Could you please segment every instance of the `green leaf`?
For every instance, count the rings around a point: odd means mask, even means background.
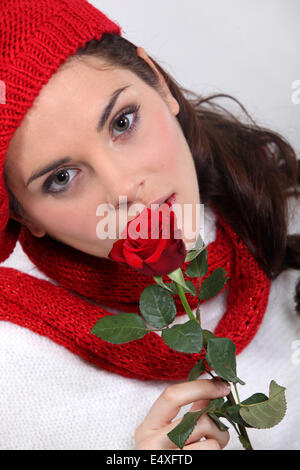
[[[108,315],[98,320],[90,332],[103,340],[104,340],[113,344],[123,344],[144,337],[149,331],[140,316],[134,313],[121,313],[123,314],[112,315]]]
[[[166,286],[168,286],[168,288],[171,292],[174,295],[178,295],[178,292],[175,281],[170,283],[165,283]]]
[[[196,425],[198,421],[204,413],[217,411],[217,408],[221,406],[221,405],[224,400],[223,398],[218,398],[220,399],[211,400],[208,406],[198,411],[194,412],[189,412],[185,413],[182,419],[178,425],[171,431],[167,434],[171,441],[173,442],[181,449],[183,448],[185,443],[191,434]]]
[[[272,379],[269,386],[269,397],[266,401],[250,404],[243,404],[239,412],[244,421],[245,421],[253,427],[261,429],[270,428],[278,424],[282,420],[285,415],[287,406],[286,402],[285,393],[286,388],[279,385]]]
[[[246,383],[237,377],[236,372],[236,346],[232,340],[228,338],[210,338],[207,343],[206,358],[208,365],[222,378],[233,383],[237,383],[238,382],[243,385]]]
[[[187,254],[184,263],[191,261],[195,258],[205,249],[205,245],[203,240],[200,234],[199,234],[197,238],[196,242],[194,246]]]
[[[199,233],[195,244],[192,249],[194,251],[201,251],[205,246],[204,240],[202,238],[200,233]]]
[[[226,283],[227,279],[226,275],[227,275],[226,271],[223,268],[219,267],[212,272],[211,275],[204,280],[200,288],[199,299],[209,299],[216,296],[223,288]]]
[[[196,320],[189,320],[188,322],[165,329],[162,332],[162,338],[165,343],[171,348],[177,351],[188,353],[200,353],[202,349],[202,345],[203,339],[202,334],[202,330],[199,324]]]
[[[224,398],[218,398],[210,400],[210,405],[214,407],[214,412],[218,411],[218,409],[222,407],[224,402]]]
[[[188,381],[197,379],[204,371],[205,369],[205,364],[203,359],[202,359],[197,363],[196,363],[190,371],[188,377]]]
[[[194,296],[197,296],[197,290],[195,286],[192,281],[185,281],[188,288],[184,287],[182,287],[184,292],[187,292]]]
[[[226,412],[231,419],[236,423],[251,428],[254,427],[244,421],[241,416],[239,412],[242,406],[238,404],[234,406],[232,406],[227,402],[223,405],[222,410]],[[262,402],[266,400],[268,400],[268,398],[265,394],[259,393],[255,393],[255,394],[251,396],[245,400],[240,403],[243,404],[252,404]]]
[[[176,315],[176,307],[175,302],[171,294],[158,285],[148,285],[143,291],[140,297],[139,304],[141,314],[147,323],[152,326],[158,328],[163,328],[172,323]]]
[[[188,289],[188,287],[184,278],[183,275],[181,268],[177,268],[177,269],[167,275],[167,276],[178,284],[187,289]]]
[[[205,247],[190,263],[188,267],[185,272],[186,275],[192,277],[202,277],[206,275],[208,267],[207,262],[207,250]]]
[[[197,260],[199,268],[199,276],[202,277],[206,275],[207,273],[208,268],[207,259],[208,253],[206,248],[198,255]]]
[[[201,416],[207,411],[214,407],[209,406],[198,411],[194,412],[189,412],[185,413],[182,419],[178,425],[171,431],[167,434],[171,441],[181,449],[183,448],[185,443],[191,434]]]
[[[208,414],[213,420],[216,424],[220,430],[224,431],[229,429],[229,427],[224,424],[214,412],[208,412]]]
[[[176,283],[172,281],[173,282],[168,283],[164,283],[164,286],[166,286],[166,289],[173,295],[178,295],[178,291],[177,288]]]
[[[203,345],[206,349],[207,345],[207,343],[210,338],[217,338],[217,336],[216,336],[211,332],[209,330],[203,329]]]
[[[189,293],[194,296],[197,297],[197,290],[195,286],[192,281],[185,281],[186,285],[186,287],[182,286],[183,291]],[[168,286],[168,290],[174,295],[178,295],[178,290],[176,284],[176,282],[171,282],[173,283],[165,283],[165,286]]]
[[[222,411],[226,412],[228,407],[231,407],[232,406],[230,402],[229,401],[225,401],[223,405],[222,406],[221,411]]]
[[[172,289],[169,285],[167,282],[167,284],[163,282],[162,277],[163,276],[153,276],[154,279],[156,283],[165,289],[166,289],[171,292],[174,293]]]
[[[251,426],[243,420],[239,413],[239,411],[241,408],[241,407],[238,403],[237,405],[231,406],[225,407],[227,408],[222,407],[222,410],[229,416],[232,421],[240,425],[247,427],[253,427]]]
[[[199,276],[199,268],[198,263],[196,258],[190,262],[190,263],[185,272],[186,275],[190,277],[195,277],[195,278]]]
[[[265,394],[261,393],[256,393],[254,394],[248,398],[242,401],[241,404],[245,405],[249,405],[258,403],[263,402],[267,400],[268,400],[268,398]]]

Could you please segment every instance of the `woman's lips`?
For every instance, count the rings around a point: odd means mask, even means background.
[[[175,203],[176,199],[176,193],[175,192],[169,193],[151,202],[146,206],[149,207],[153,204],[158,204],[160,205],[164,203],[168,203],[170,206]]]
[[[176,193],[172,193],[170,197],[168,198],[166,202],[171,204],[171,205],[175,204],[176,200]]]

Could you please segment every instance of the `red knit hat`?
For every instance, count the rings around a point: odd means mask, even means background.
[[[3,175],[5,159],[10,140],[44,85],[65,61],[87,42],[93,39],[100,39],[103,33],[113,33],[121,35],[121,27],[109,19],[86,0],[1,0],[0,11],[0,80],[5,92],[5,100],[1,99],[0,106],[0,262],[4,261],[11,254],[14,249],[21,225],[16,221],[9,218],[9,197]]]

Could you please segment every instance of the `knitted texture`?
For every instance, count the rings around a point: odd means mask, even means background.
[[[1,0],[0,7],[0,80],[5,83],[6,92],[5,103],[0,103],[0,262],[4,261],[14,249],[20,228],[20,224],[14,220],[9,218],[9,199],[3,176],[4,162],[9,143],[15,131],[20,125],[26,113],[40,92],[42,87],[66,60],[87,42],[93,39],[100,39],[103,33],[112,33],[121,34],[121,27],[114,23],[101,12],[85,0]]]
[[[23,226],[9,217],[9,199],[3,176],[4,163],[10,140],[44,85],[66,59],[92,39],[100,39],[104,32],[121,34],[121,28],[85,0],[2,0],[0,8],[0,78],[5,84],[6,90],[5,103],[0,103],[0,262],[5,260],[12,252],[18,237],[25,252],[36,266],[57,284],[41,280],[10,268],[0,267],[0,319],[10,321],[47,337],[85,359],[104,369],[129,377],[134,377],[143,380],[185,380],[191,368],[204,355],[179,353],[168,347],[158,335],[152,332],[139,340],[121,345],[113,345],[98,338],[90,332],[97,320],[111,313],[97,303],[126,312],[139,313],[139,299],[143,289],[154,281],[151,277],[145,276],[130,268],[109,260],[93,257],[48,237],[36,238]],[[229,288],[226,311],[215,330],[216,336],[227,336],[235,342],[238,354],[248,345],[259,327],[266,309],[270,287],[270,281],[246,246],[217,210],[217,239],[208,246],[208,275],[218,267],[223,267],[230,277],[223,289]],[[180,301],[176,296],[177,315],[182,315],[184,311]],[[192,308],[196,308],[196,299],[188,293],[187,298]],[[197,288],[199,281],[196,277],[193,281]],[[190,264],[184,263],[183,270]]]
[[[0,268],[1,300],[0,319],[10,321],[50,338],[76,354],[104,369],[126,376],[146,380],[178,380],[187,379],[189,371],[204,355],[204,351],[200,354],[189,354],[178,352],[168,347],[159,336],[153,332],[147,334],[144,338],[120,345],[114,345],[104,341],[89,332],[97,320],[111,313],[95,303],[99,302],[107,307],[116,308],[125,312],[139,313],[139,297],[145,286],[155,283],[152,277],[143,275],[134,270],[113,261],[87,255],[48,237],[36,239],[26,228],[22,227],[20,242],[25,252],[38,268],[59,284],[55,285],[47,281],[38,279],[10,268]],[[217,218],[217,239],[207,246],[208,256],[208,271],[204,279],[217,267],[223,267],[230,277],[222,291],[229,287],[226,311],[214,332],[217,336],[225,336],[235,341],[237,354],[247,346],[257,332],[266,310],[270,288],[270,281],[246,246],[216,209]],[[177,316],[185,313],[181,303],[176,295]],[[192,308],[196,308],[197,300],[192,295],[185,294]],[[199,278],[189,278],[184,275],[185,279],[191,280],[198,288]],[[190,263],[186,263],[182,266],[183,272]],[[168,276],[163,276],[164,281],[168,282]]]

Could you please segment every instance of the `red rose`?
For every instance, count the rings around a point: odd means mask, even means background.
[[[135,218],[128,223],[126,228],[122,234],[122,238],[114,243],[113,247],[108,256],[113,260],[130,266],[143,274],[153,276],[158,276],[170,273],[175,270],[183,264],[186,256],[186,250],[185,245],[181,237],[182,231],[176,227],[176,216],[172,210],[169,203],[164,203],[154,211],[147,207]]]

